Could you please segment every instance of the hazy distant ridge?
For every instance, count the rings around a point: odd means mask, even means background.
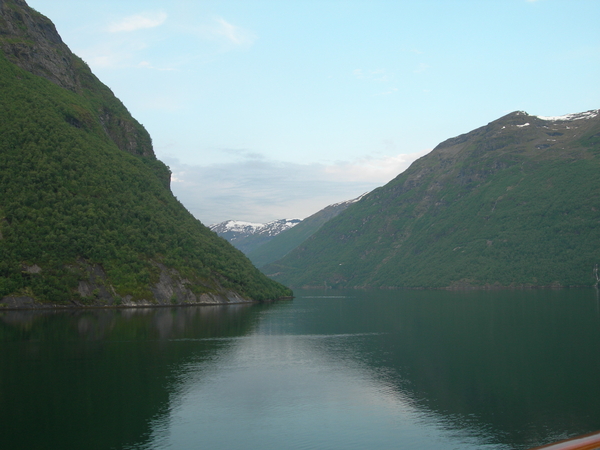
[[[299,245],[312,235],[328,221],[335,217],[352,204],[360,200],[366,193],[357,198],[330,205],[303,220],[294,227],[286,230],[279,234],[270,241],[248,253],[247,255],[254,264],[259,268],[283,257],[288,253]]]

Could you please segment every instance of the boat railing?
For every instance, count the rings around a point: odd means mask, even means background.
[[[578,436],[573,438],[542,446],[529,449],[532,450],[589,450],[600,449],[600,430],[595,432]]]

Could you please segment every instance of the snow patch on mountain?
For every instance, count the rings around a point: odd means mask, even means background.
[[[253,233],[257,230],[263,227],[266,224],[241,221],[228,220],[230,221],[223,222],[223,226],[226,230],[230,231],[243,232],[248,232]],[[214,225],[209,228],[213,229]]]
[[[549,121],[571,121],[585,119],[591,119],[597,117],[600,112],[600,110],[592,110],[584,112],[568,114],[561,116],[534,116],[542,120]]]
[[[367,192],[354,199],[341,202],[330,205],[328,206],[331,207],[335,207],[343,205],[348,205],[355,203],[359,201],[369,193],[370,192]]]
[[[272,237],[294,226],[299,223],[302,219],[281,219],[265,223],[257,223],[241,221],[231,220],[209,226],[210,229],[218,234],[228,238],[230,241],[253,235],[260,235]]]

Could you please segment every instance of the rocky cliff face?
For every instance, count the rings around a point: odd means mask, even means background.
[[[106,86],[102,85],[82,60],[71,52],[58,33],[53,23],[47,18],[31,8],[22,0],[0,0],[0,48],[10,61],[28,72],[45,78],[63,88],[81,94],[85,88],[96,90],[96,95],[103,98],[104,104],[97,112],[105,132],[110,139],[122,150],[137,156],[154,157],[150,136],[138,122],[124,114],[125,108]],[[74,118],[73,123],[77,126],[78,118]],[[101,85],[103,89],[96,89]]]
[[[32,73],[45,78],[60,86],[75,92],[81,91],[81,86],[72,54],[61,38],[52,22],[44,16],[29,8],[23,0],[0,0],[0,47],[11,62]]]
[[[157,268],[160,272],[159,279],[148,288],[153,296],[143,299],[136,299],[131,295],[119,296],[101,264],[91,264],[81,260],[71,269],[75,269],[83,274],[78,282],[77,289],[78,298],[73,300],[68,304],[54,304],[40,301],[30,295],[11,295],[0,298],[0,308],[7,309],[37,309],[41,310],[60,307],[89,307],[116,306],[129,307],[152,306],[201,305],[210,305],[234,303],[252,303],[251,299],[243,296],[233,290],[228,290],[219,285],[219,290],[214,292],[196,293],[190,288],[190,280],[186,279],[176,270],[170,269],[162,264],[157,264]],[[39,275],[44,270],[36,265],[23,267],[23,272]]]

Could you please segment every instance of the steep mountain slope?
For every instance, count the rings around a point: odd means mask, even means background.
[[[258,267],[262,267],[283,257],[313,234],[324,224],[339,214],[349,206],[362,198],[362,196],[355,199],[330,205],[303,220],[292,228],[283,231],[271,240],[249,252],[245,252],[251,261]]]
[[[266,223],[253,223],[241,221],[230,220],[216,224],[211,225],[209,228],[220,236],[224,238],[237,248],[246,254],[254,250],[267,243],[280,233],[297,225],[301,219],[281,219]]]
[[[149,135],[120,102],[63,43],[51,22],[19,0],[1,0],[0,5],[0,219],[0,306],[17,307],[56,304],[68,305],[198,303],[274,299],[291,293],[288,289],[266,278],[241,253],[200,223],[177,201],[169,190],[170,170],[155,158]]]
[[[372,192],[327,223],[308,240],[281,260],[264,268],[273,278],[294,286],[397,287],[453,287],[468,286],[491,287],[593,285],[596,281],[592,268],[600,261],[600,117],[599,110],[559,117],[535,117],[522,112],[512,113],[474,131],[445,141],[388,184]]]

